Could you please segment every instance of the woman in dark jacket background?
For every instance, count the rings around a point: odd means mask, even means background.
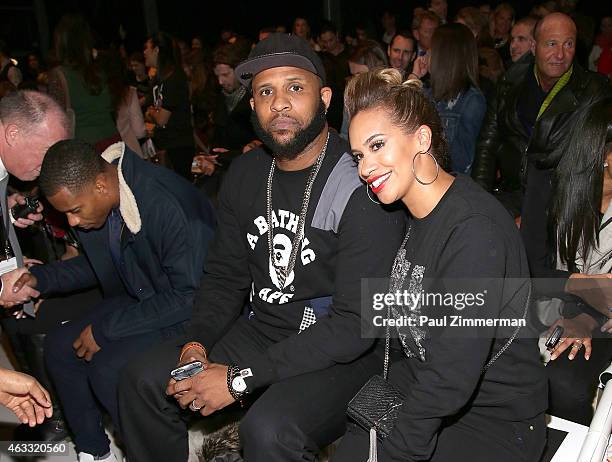
[[[157,150],[164,150],[173,170],[187,179],[191,179],[191,164],[195,153],[193,133],[191,118],[188,81],[181,64],[180,51],[174,38],[163,32],[159,32],[146,41],[144,53],[146,66],[157,68],[157,74],[153,84],[153,105],[148,108],[146,114],[146,119],[155,124],[153,141]]]

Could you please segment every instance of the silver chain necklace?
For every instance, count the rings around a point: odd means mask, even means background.
[[[267,196],[266,208],[268,227],[267,235],[269,251],[269,255],[277,276],[281,290],[285,287],[285,282],[293,270],[297,256],[299,245],[303,237],[306,214],[307,212],[312,188],[325,156],[329,140],[329,132],[326,141],[321,152],[311,170],[304,193],[299,218],[297,229],[293,239],[291,252],[289,261],[286,267],[278,267],[274,262],[274,254],[273,243],[274,237],[273,233],[272,212],[272,183],[275,170],[275,161],[273,158],[269,173],[266,192]]]

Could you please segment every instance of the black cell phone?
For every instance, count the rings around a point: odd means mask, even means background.
[[[186,364],[171,371],[171,376],[174,380],[179,381],[192,377],[205,370],[201,361],[193,361],[193,362]]]
[[[11,211],[13,216],[16,220],[20,218],[26,218],[30,214],[35,214],[37,209],[38,209],[39,203],[38,199],[35,197],[25,197],[25,204],[17,204],[12,207]]]
[[[550,350],[554,349],[559,341],[565,329],[561,326],[556,326],[552,333],[551,334],[548,338],[545,343],[546,348]]]

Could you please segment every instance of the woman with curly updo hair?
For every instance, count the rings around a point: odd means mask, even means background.
[[[388,69],[366,72],[349,81],[345,95],[345,105],[351,119],[348,135],[360,178],[367,183],[370,199],[386,205],[397,203],[406,207],[409,214],[406,235],[393,264],[387,293],[376,291],[372,299],[372,316],[362,311],[365,326],[371,317],[372,331],[363,334],[380,336],[386,360],[380,359],[384,377],[372,378],[349,405],[349,415],[355,417],[335,456],[335,461],[367,460],[374,461],[537,461],[545,445],[547,390],[534,333],[528,323],[531,289],[527,259],[517,227],[502,205],[465,175],[447,173],[448,151],[440,118],[417,81],[402,82],[398,70]]]

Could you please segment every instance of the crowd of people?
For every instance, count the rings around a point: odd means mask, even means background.
[[[213,448],[199,449],[200,460],[263,461],[317,460],[326,449],[332,461],[539,461],[547,449],[545,413],[589,425],[599,373],[612,361],[612,240],[612,17],[601,17],[601,30],[569,0],[543,2],[519,19],[510,3],[460,7],[450,16],[446,0],[433,0],[413,10],[407,28],[393,11],[383,11],[378,34],[365,23],[342,35],[333,23],[296,18],[288,34],[283,26],[261,28],[255,40],[226,29],[213,48],[197,35],[188,43],[162,31],[142,40],[142,50],[104,47],[83,16],[69,14],[59,20],[47,66],[33,53],[19,70],[5,42],[0,41],[0,190],[4,255],[0,258],[2,325],[19,372],[0,370],[0,403],[13,410],[23,424],[14,432],[16,441],[73,441],[80,461],[117,461],[108,437],[111,433],[130,461],[188,460],[188,428],[201,419],[217,440]]]

